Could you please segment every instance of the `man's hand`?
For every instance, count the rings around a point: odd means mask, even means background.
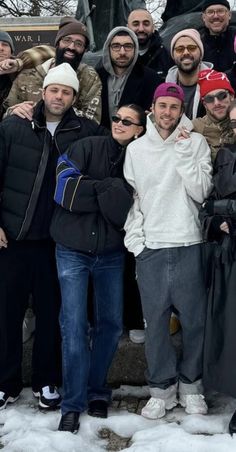
[[[229,227],[227,223],[228,222],[223,221],[225,222],[221,223],[220,228],[222,231],[228,234],[229,234]]]
[[[1,227],[0,229],[0,249],[3,248],[7,248],[7,247],[8,242],[4,231]]]
[[[33,109],[35,105],[35,102],[31,101],[26,101],[19,104],[17,104],[14,106],[10,107],[10,115],[16,115],[24,119],[32,120],[33,113]]]
[[[6,59],[0,62],[0,75],[5,74],[13,73],[18,71],[19,67],[17,60],[11,59]]]
[[[190,131],[185,127],[182,126],[178,127],[179,132],[177,136],[175,141],[177,142],[181,140],[190,138]]]

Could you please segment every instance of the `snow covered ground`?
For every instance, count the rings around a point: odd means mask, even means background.
[[[236,400],[219,394],[212,394],[207,398],[210,406],[209,415],[205,416],[199,415],[186,415],[183,408],[176,408],[168,413],[165,418],[155,421],[147,420],[136,414],[129,413],[125,410],[110,409],[108,420],[92,418],[85,414],[81,416],[81,424],[79,432],[75,435],[57,431],[60,416],[60,412],[43,413],[38,410],[36,401],[33,397],[30,389],[25,389],[20,399],[13,405],[8,405],[7,409],[0,412],[0,448],[6,452],[104,452],[107,444],[106,440],[99,438],[97,432],[104,427],[114,431],[118,435],[124,437],[132,437],[132,444],[130,448],[122,450],[128,452],[236,452],[236,434],[233,438],[227,433],[228,423],[233,412],[236,408]],[[141,398],[147,394],[147,388],[123,387],[117,391],[123,395],[137,396]]]

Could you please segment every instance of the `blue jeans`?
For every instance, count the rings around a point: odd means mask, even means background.
[[[57,245],[56,252],[57,266],[62,298],[62,305],[60,315],[60,321],[62,340],[63,379],[63,400],[61,406],[62,414],[72,411],[81,412],[87,408],[88,402],[100,399],[109,402],[111,397],[111,391],[106,385],[106,377],[119,341],[122,332],[123,322],[123,282],[124,256],[123,252],[115,252],[102,255],[89,255]],[[91,274],[94,291],[94,326],[90,329],[87,316],[87,297],[89,276]]]

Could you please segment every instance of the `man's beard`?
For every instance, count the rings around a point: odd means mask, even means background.
[[[151,37],[153,35],[146,35],[145,39],[144,37],[139,39],[138,34],[137,36],[139,44],[139,48],[142,49],[148,48],[150,43]]]
[[[193,60],[191,67],[185,67],[183,66],[181,61],[176,63],[177,66],[180,72],[187,74],[189,74],[194,73],[197,68],[198,68],[200,64],[200,60]]]
[[[58,46],[56,47],[55,64],[56,66],[63,63],[67,63],[71,65],[72,68],[76,71],[80,63],[84,53],[79,53],[74,50],[75,49],[63,48],[59,48]],[[68,51],[74,54],[74,58],[68,58],[64,55],[66,51]]]

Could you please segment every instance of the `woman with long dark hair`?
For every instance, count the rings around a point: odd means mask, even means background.
[[[112,118],[111,136],[88,137],[73,144],[67,153],[59,158],[57,170],[57,185],[55,195],[57,206],[52,222],[51,234],[56,243],[56,258],[62,298],[60,321],[62,340],[63,380],[63,398],[61,406],[62,416],[58,430],[74,432],[79,429],[79,414],[88,408],[88,415],[107,418],[107,411],[111,398],[111,389],[107,388],[106,377],[123,330],[123,295],[124,243],[123,226],[133,201],[132,187],[123,178],[123,164],[127,145],[145,131],[146,117],[142,109],[134,104],[119,107],[117,112]],[[89,276],[92,281],[94,294],[93,301],[93,325],[90,329],[87,313],[87,297]]]

